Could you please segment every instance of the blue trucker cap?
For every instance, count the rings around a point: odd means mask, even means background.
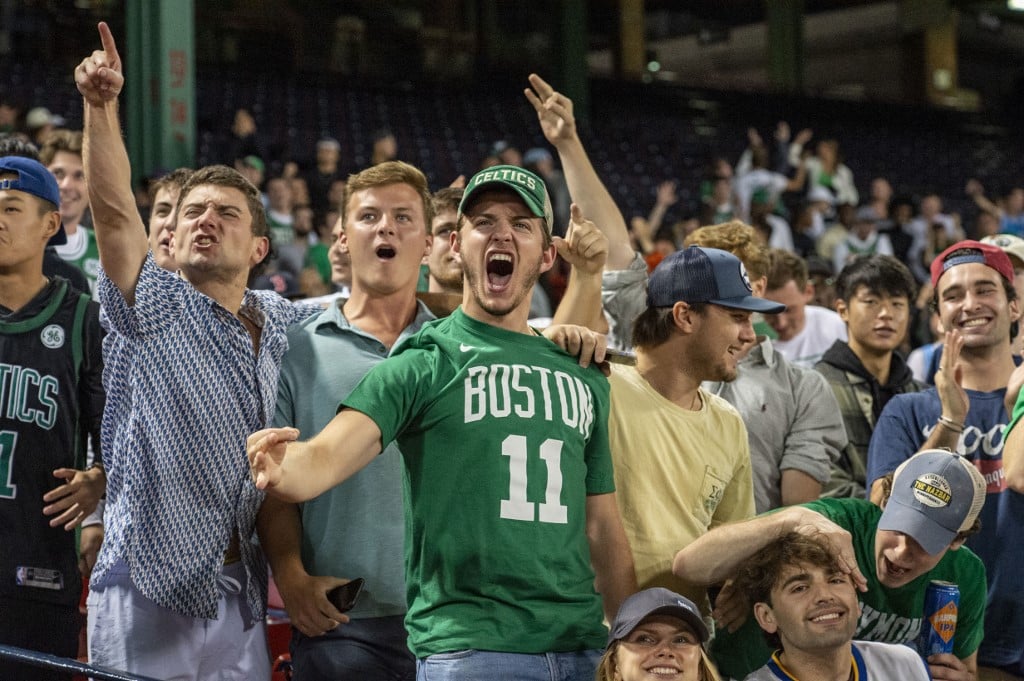
[[[724,250],[695,246],[691,246],[683,250],[677,251],[662,260],[649,277],[647,303],[649,307],[669,307],[680,301],[691,303],[710,303],[724,307],[766,313],[778,313],[786,310],[785,305],[753,296],[749,277],[743,264],[736,256]]]

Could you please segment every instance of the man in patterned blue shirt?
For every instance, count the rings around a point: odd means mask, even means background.
[[[104,378],[109,397],[101,435],[108,468],[106,535],[92,578],[89,606],[90,661],[161,679],[269,679],[269,662],[263,622],[266,597],[265,561],[253,538],[256,513],[262,498],[249,481],[244,446],[246,434],[271,422],[280,362],[287,347],[286,328],[319,308],[293,306],[271,292],[251,291],[245,286],[251,272],[268,254],[268,229],[258,190],[235,171],[220,165],[200,169],[182,186],[172,242],[178,273],[157,267],[130,189],[130,167],[119,128],[117,98],[124,81],[116,46],[107,25],[99,24],[102,47],[79,65],[74,76],[84,99],[86,169],[102,268],[98,283],[99,295],[120,350],[110,355]]]

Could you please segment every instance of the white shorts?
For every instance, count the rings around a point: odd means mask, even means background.
[[[158,605],[140,593],[131,582],[125,565],[117,565],[111,572],[114,581],[100,589],[90,591],[87,601],[89,662],[93,664],[170,681],[245,681],[269,679],[271,674],[265,621],[245,630],[245,616],[249,610],[244,597],[245,570],[241,562],[223,567],[217,619],[211,620],[180,615]]]

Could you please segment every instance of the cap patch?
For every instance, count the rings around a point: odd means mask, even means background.
[[[946,507],[952,500],[951,488],[947,480],[942,476],[932,473],[927,473],[916,478],[912,484],[913,494],[916,500],[925,505],[934,508]]]
[[[536,180],[528,173],[507,168],[504,168],[499,170],[482,172],[473,177],[473,182],[470,188],[474,188],[479,185],[490,182],[511,182],[527,188],[531,191],[535,191],[537,187]]]

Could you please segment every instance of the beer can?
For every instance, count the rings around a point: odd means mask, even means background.
[[[919,653],[925,657],[939,653],[953,653],[959,603],[959,587],[954,583],[933,579],[925,591],[924,616],[919,644]]]

